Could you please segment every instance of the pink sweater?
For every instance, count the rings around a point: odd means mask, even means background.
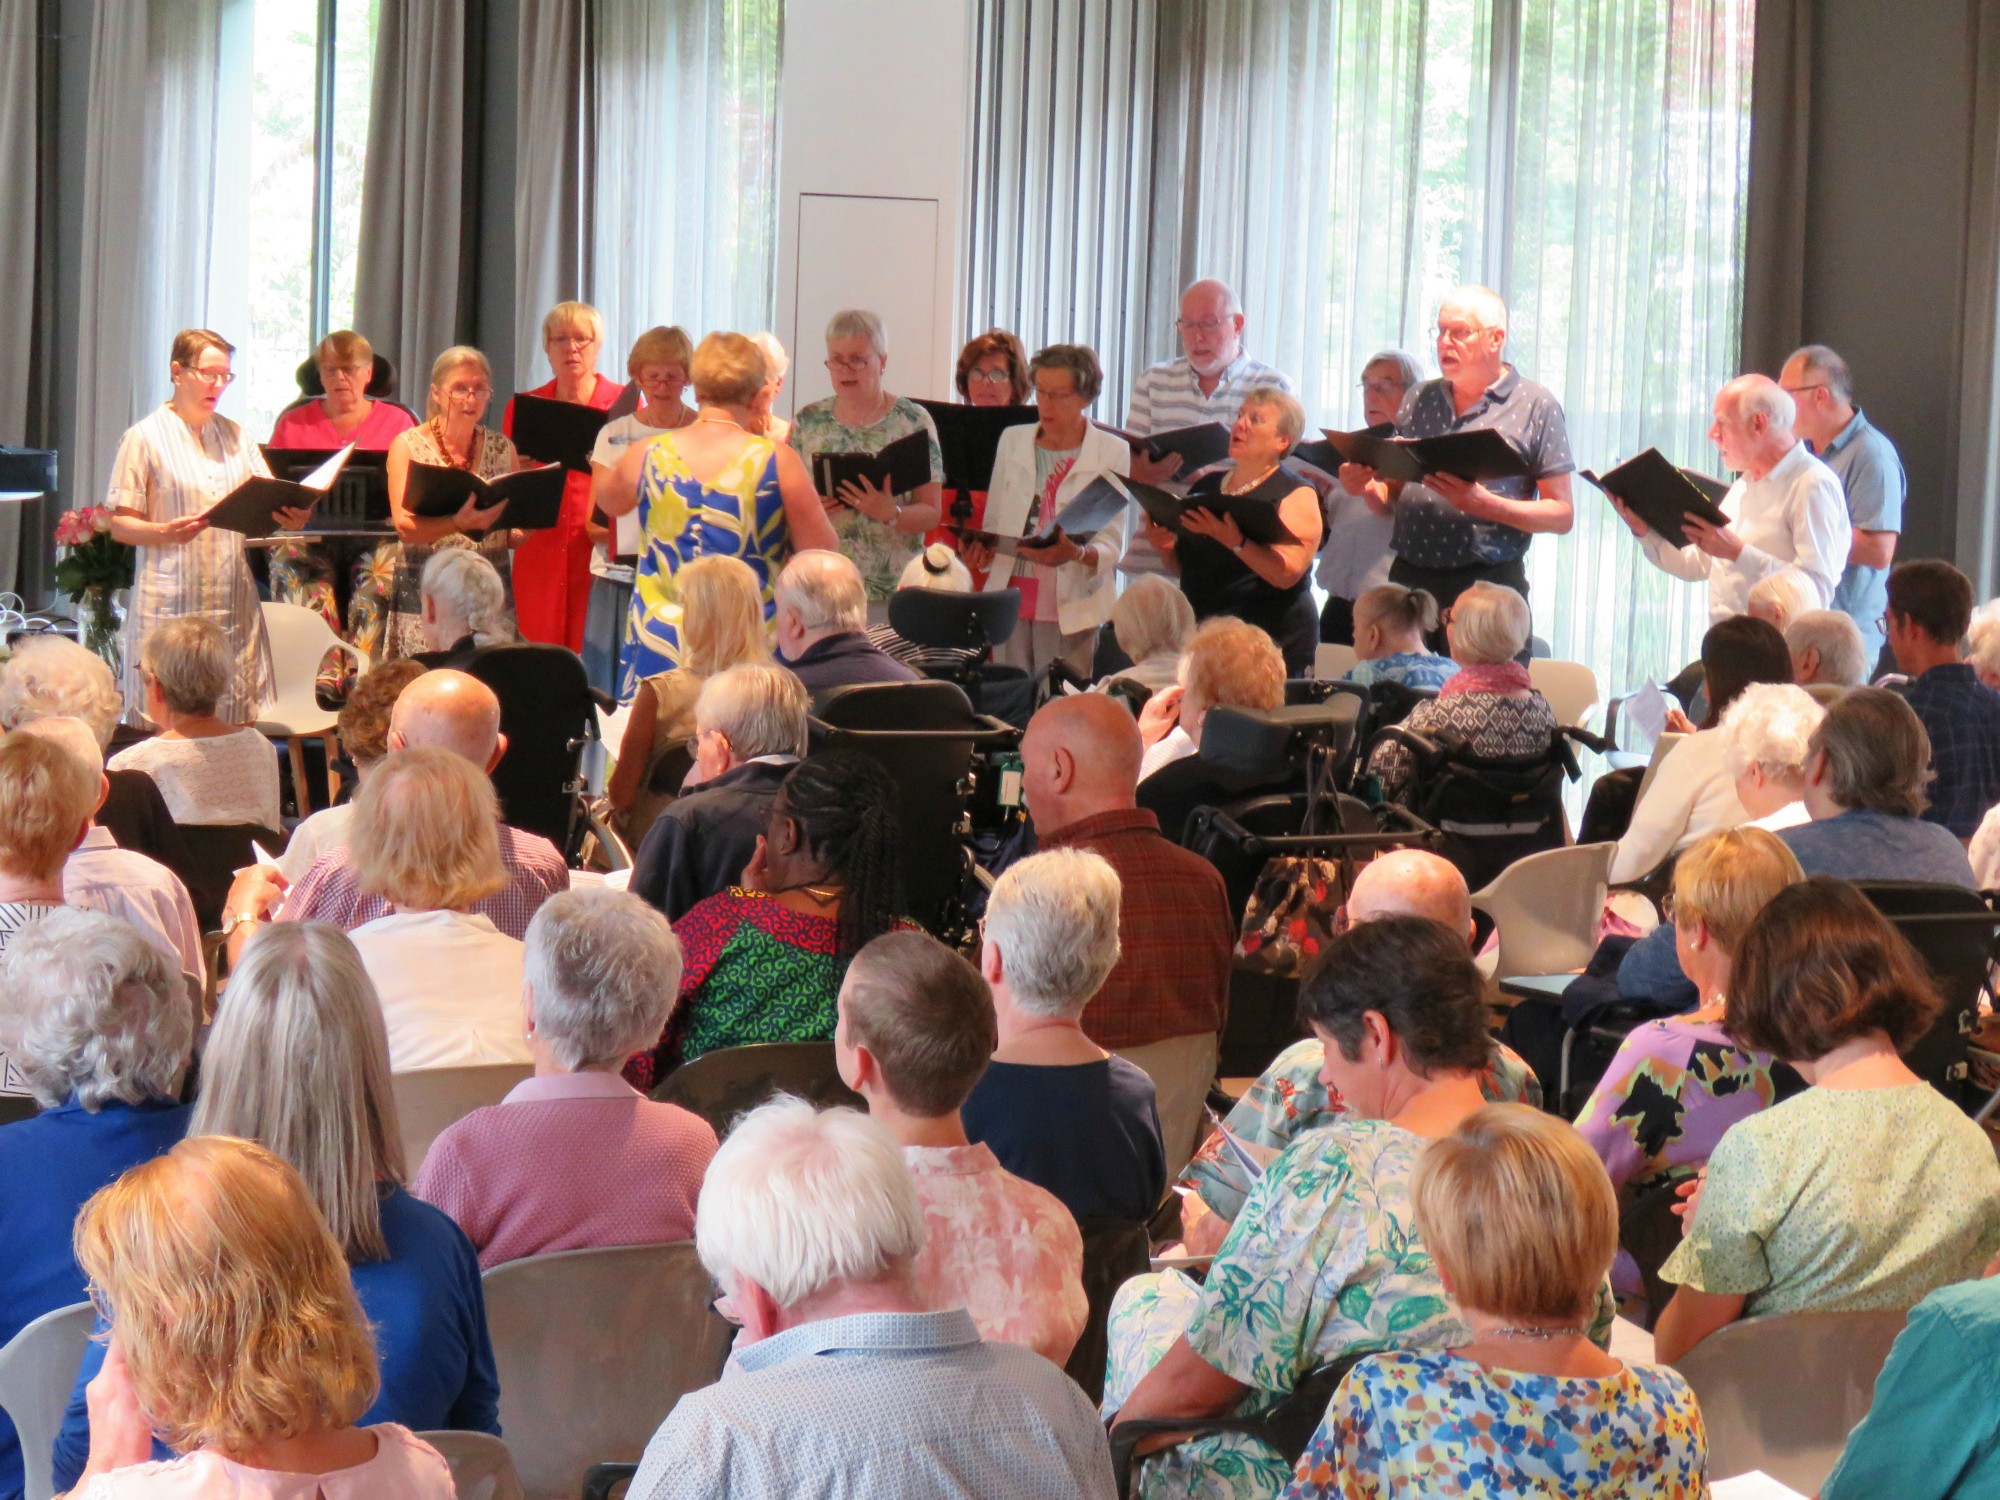
[[[696,1202],[708,1162],[718,1146],[708,1123],[678,1106],[651,1102],[611,1073],[580,1073],[534,1077],[516,1086],[502,1103],[477,1110],[448,1128],[433,1144],[411,1190],[455,1220],[477,1248],[482,1269],[527,1256],[577,1249],[688,1240],[692,1237]]]

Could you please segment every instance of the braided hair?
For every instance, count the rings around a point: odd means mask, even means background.
[[[872,758],[855,750],[836,748],[822,751],[797,765],[785,779],[780,793],[785,814],[797,824],[801,843],[843,887],[838,923],[838,951],[847,958],[872,939],[889,930],[901,914],[898,819],[894,804],[895,786],[887,772]]]

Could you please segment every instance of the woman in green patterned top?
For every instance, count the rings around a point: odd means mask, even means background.
[[[886,621],[886,605],[906,564],[919,551],[924,533],[940,521],[943,460],[932,418],[913,401],[889,394],[882,385],[888,354],[884,325],[873,312],[850,308],[836,313],[827,325],[827,365],[835,394],[805,407],[795,415],[788,439],[811,467],[816,453],[876,453],[892,442],[918,432],[927,434],[931,480],[908,493],[894,494],[884,487],[850,480],[836,494],[822,497],[844,552],[860,570],[870,603],[870,623]]]
[[[1734,957],[1724,1029],[1735,1043],[1789,1061],[1812,1087],[1731,1127],[1716,1145],[1687,1219],[1686,1236],[1659,1273],[1678,1288],[1655,1328],[1658,1357],[1668,1363],[1737,1318],[1793,1311],[1907,1309],[1941,1286],[1979,1276],[2000,1246],[2000,1166],[1982,1129],[1904,1064],[1899,1053],[1927,1033],[1941,1006],[1920,958],[1864,897],[1845,881],[1818,876],[1777,893],[1759,914]]]

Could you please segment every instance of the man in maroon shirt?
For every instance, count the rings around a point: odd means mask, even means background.
[[[1137,723],[1119,701],[1098,693],[1055,698],[1033,717],[1022,743],[1024,791],[1042,849],[1071,847],[1095,851],[1114,867],[1122,883],[1119,962],[1082,1017],[1083,1030],[1095,1043],[1132,1061],[1154,1080],[1170,1177],[1187,1160],[1196,1142],[1202,1106],[1216,1066],[1218,1037],[1224,1018],[1235,935],[1221,876],[1208,862],[1162,837],[1155,815],[1136,806],[1135,794],[1143,749]]]

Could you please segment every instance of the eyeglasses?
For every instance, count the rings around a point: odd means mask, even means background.
[[[830,356],[824,361],[827,368],[857,372],[865,370],[878,356],[872,354],[859,356],[840,355]]]
[[[197,382],[212,388],[226,388],[237,377],[229,370],[205,370],[182,366],[183,371]]]
[[[493,389],[487,385],[472,386],[466,385],[454,385],[446,388],[445,395],[457,400],[483,400],[490,399]]]
[[[1010,371],[974,368],[966,373],[967,384],[1011,385],[1013,377]]]
[[[1212,335],[1222,330],[1231,319],[1208,317],[1194,320],[1183,318],[1177,319],[1176,327],[1183,334],[1197,333],[1204,335]]]
[[[1780,386],[1783,391],[1796,397],[1807,392],[1819,390],[1826,390],[1830,388],[1824,384],[1808,384],[1797,386]]]
[[[1047,390],[1037,384],[1034,388],[1034,394],[1038,402],[1043,403],[1072,399],[1077,397],[1078,393],[1073,385],[1061,390]]]
[[[1367,393],[1385,395],[1390,394],[1401,395],[1408,389],[1401,380],[1387,379],[1363,379],[1359,382],[1359,387]]]
[[[600,341],[594,336],[585,334],[556,335],[547,340],[548,347],[560,346],[575,349],[588,347]]]
[[[1475,326],[1437,325],[1431,330],[1435,341],[1447,341],[1460,346],[1470,344],[1480,335],[1491,330]]]

